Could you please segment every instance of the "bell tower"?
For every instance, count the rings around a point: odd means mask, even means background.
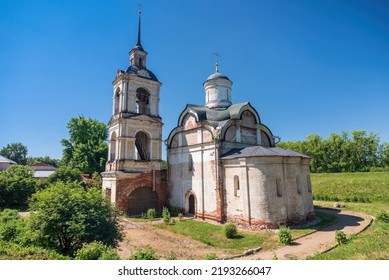
[[[154,197],[149,208],[158,208],[158,205],[153,205],[156,196],[161,198],[162,194],[152,195],[160,184],[160,178],[162,158],[162,121],[159,110],[160,92],[161,84],[157,78],[147,67],[147,53],[143,48],[141,42],[141,11],[138,10],[138,32],[137,43],[129,52],[130,63],[126,70],[118,70],[113,82],[112,115],[109,122],[109,148],[108,159],[105,172],[102,173],[103,179],[103,190],[111,198],[111,202],[116,204],[119,209],[130,214],[143,210],[129,204],[127,196],[130,189],[145,188],[142,193],[148,193]],[[131,181],[142,180],[142,185],[131,186]],[[132,201],[145,200],[143,196]],[[153,189],[149,193],[149,188]],[[160,198],[158,203],[162,203]]]
[[[138,35],[138,39],[136,44],[129,53],[130,59],[130,66],[125,70],[118,70],[116,77],[113,82],[113,108],[112,115],[109,125],[109,154],[106,171],[117,171],[132,172],[141,171],[160,170],[162,151],[162,121],[159,115],[159,97],[161,84],[153,73],[147,69],[146,58],[147,60],[147,53],[143,48],[141,44],[141,13],[139,10]]]

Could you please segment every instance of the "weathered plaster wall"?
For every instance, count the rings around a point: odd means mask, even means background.
[[[202,216],[203,213],[210,216],[215,215],[216,209],[216,176],[214,146],[213,144],[204,144],[202,149],[201,145],[171,149],[168,151],[169,169],[170,205],[179,207],[188,211],[187,195],[190,191],[195,195],[197,204],[196,208],[198,216]]]
[[[248,158],[223,160],[223,169],[225,176],[224,184],[226,195],[226,207],[228,219],[256,225],[260,225],[275,226],[281,224],[297,223],[303,221],[313,215],[313,210],[312,195],[310,187],[309,174],[309,159],[278,157],[250,157]],[[239,181],[240,195],[235,197],[234,186],[234,177],[239,176]]]

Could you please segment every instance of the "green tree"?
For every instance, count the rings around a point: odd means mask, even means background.
[[[47,178],[50,183],[54,183],[60,181],[69,183],[74,182],[81,182],[82,180],[81,171],[76,168],[72,168],[68,166],[61,166],[52,174]]]
[[[27,158],[27,154],[28,150],[26,146],[21,143],[10,143],[12,144],[8,144],[0,150],[0,155],[1,155],[7,158],[16,162],[17,164],[26,165]]]
[[[323,139],[318,135],[315,134],[307,136],[306,140],[293,142],[282,142],[276,145],[279,147],[293,150],[308,155],[312,157],[311,164],[311,172],[345,172],[368,171],[377,167],[382,168],[388,168],[389,162],[389,149],[387,144],[380,144],[379,138],[377,134],[371,133],[367,134],[366,131],[360,130],[352,131],[351,137],[348,132],[342,132],[342,134],[331,133],[327,139]]]
[[[26,166],[20,165],[13,165],[8,168],[4,171],[0,172],[0,192],[1,196],[0,201],[0,205],[7,206],[21,206],[26,204],[28,199],[35,192],[36,188],[36,181],[33,177],[34,171]]]
[[[70,139],[62,139],[60,143],[64,146],[62,162],[65,164],[78,169],[83,173],[93,174],[95,172],[100,172],[104,171],[108,152],[108,146],[106,142],[108,134],[107,126],[105,124],[93,119],[82,116],[78,116],[78,117],[70,119],[67,126],[70,135]]]
[[[33,195],[30,205],[31,215],[29,224],[32,232],[35,232],[38,236],[37,244],[47,248],[52,248],[61,254],[70,255],[74,255],[76,251],[82,247],[84,243],[89,243],[95,241],[99,241],[108,246],[116,246],[122,236],[116,211],[108,200],[102,197],[101,191],[93,188],[86,189],[79,187],[78,184],[58,182],[41,191]]]

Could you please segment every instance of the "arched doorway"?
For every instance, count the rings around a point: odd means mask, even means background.
[[[194,216],[195,212],[195,198],[193,194],[190,194],[188,198],[189,207],[188,212],[189,214],[193,214]]]
[[[158,196],[156,192],[151,189],[153,188],[146,187],[142,187],[135,190],[129,195],[128,202],[128,215],[135,215],[139,214],[146,213],[148,209],[152,208],[157,209],[158,207]]]

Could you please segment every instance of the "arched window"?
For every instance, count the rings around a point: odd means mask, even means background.
[[[235,197],[239,197],[240,195],[240,187],[239,178],[236,174],[234,177],[234,195]]]
[[[137,133],[135,137],[135,143],[137,151],[137,159],[140,160],[149,160],[149,139],[146,133],[145,133],[141,131]]]
[[[110,161],[114,161],[116,158],[116,134],[114,131],[111,135],[110,144],[110,155],[109,159]]]
[[[136,92],[138,93],[136,94],[137,100],[137,113],[140,114],[149,114],[150,110],[149,105],[149,98],[150,94],[146,89],[142,88],[138,88]]]
[[[141,58],[139,58],[139,66],[143,67],[143,59]]]

